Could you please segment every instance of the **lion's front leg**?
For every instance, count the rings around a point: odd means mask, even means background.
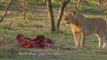
[[[80,48],[86,47],[85,46],[86,34],[85,33],[81,33],[80,45]]]
[[[73,33],[74,37],[74,48],[78,48],[79,44],[80,35],[77,33]]]

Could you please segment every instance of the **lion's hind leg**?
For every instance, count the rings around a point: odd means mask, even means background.
[[[104,48],[105,44],[105,35],[100,33],[97,34],[97,35],[99,42],[98,47]]]

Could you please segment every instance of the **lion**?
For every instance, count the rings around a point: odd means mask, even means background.
[[[98,41],[99,41],[98,47],[104,48],[106,44],[106,38],[105,40],[106,30],[107,32],[106,27],[106,21],[104,19],[100,18],[90,18],[86,17],[81,14],[74,11],[65,11],[64,14],[64,18],[67,24],[69,24],[71,28],[73,34],[74,42],[74,48],[79,48],[77,47],[81,48],[85,47],[85,41],[87,36],[90,35],[94,34],[98,37]]]

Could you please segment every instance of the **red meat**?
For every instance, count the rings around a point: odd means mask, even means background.
[[[32,39],[26,37],[22,34],[20,34],[16,36],[16,38],[18,41],[18,45],[22,47],[29,48],[47,48],[52,47],[53,43],[51,39],[47,38],[46,38],[42,35],[38,35],[36,38]]]

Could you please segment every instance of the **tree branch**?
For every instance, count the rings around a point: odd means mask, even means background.
[[[1,17],[0,22],[2,22],[4,18],[7,14],[8,9],[11,4],[13,1],[14,0],[10,0],[4,11],[4,15]]]
[[[59,30],[60,22],[61,21],[64,10],[64,8],[65,8],[67,4],[70,0],[63,0],[59,10],[59,13],[57,19],[58,19],[57,26],[57,30]]]

